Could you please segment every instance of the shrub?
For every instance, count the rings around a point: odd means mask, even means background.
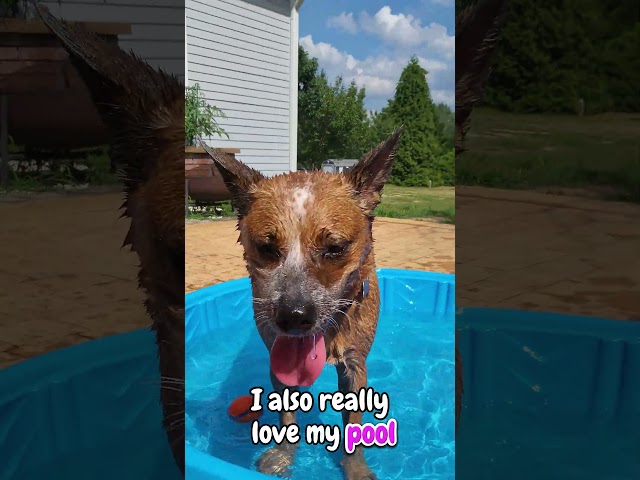
[[[224,113],[214,106],[208,104],[198,85],[198,84],[185,88],[185,145],[193,145],[197,137],[225,136],[229,138],[225,131],[216,123],[216,118],[225,118]]]

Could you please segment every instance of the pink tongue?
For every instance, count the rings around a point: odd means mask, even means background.
[[[325,341],[323,335],[316,335],[315,340],[315,353],[314,349],[314,337],[293,337],[281,335],[276,338],[271,350],[270,357],[271,369],[278,380],[288,386],[302,386],[306,387],[312,385],[319,376],[326,361]]]

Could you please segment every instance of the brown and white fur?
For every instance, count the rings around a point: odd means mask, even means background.
[[[130,228],[124,241],[137,255],[140,261],[138,277],[140,287],[146,292],[145,304],[157,342],[160,374],[160,397],[163,408],[165,429],[176,464],[184,472],[184,218],[183,212],[184,184],[184,85],[175,77],[153,69],[146,63],[79,25],[58,20],[42,6],[37,6],[36,11],[67,52],[74,67],[85,83],[104,122],[112,135],[110,157],[122,167],[121,176],[124,186],[123,216],[131,219]]]
[[[374,210],[380,201],[382,189],[390,174],[401,134],[400,130],[362,158],[352,170],[345,174],[332,174],[321,171],[291,173],[267,178],[223,152],[205,147],[215,162],[233,196],[238,213],[239,242],[244,247],[244,256],[252,285],[255,320],[260,335],[270,352],[277,334],[289,327],[288,322],[307,335],[324,335],[327,362],[336,366],[339,388],[342,392],[356,392],[368,385],[366,360],[375,337],[379,313],[380,299],[373,249],[372,227]],[[294,460],[295,445],[285,443],[266,451],[258,460],[258,469],[263,473],[287,476]],[[342,464],[347,480],[363,480],[376,478],[367,465],[361,448],[350,455],[345,454]],[[362,423],[362,412],[343,412],[343,423]],[[282,412],[280,416],[280,425],[296,423],[296,412]],[[287,387],[270,372],[274,391],[282,392]],[[363,291],[364,286],[368,281],[368,292]]]
[[[455,95],[456,99],[455,114],[455,147],[456,157],[465,151],[463,142],[470,125],[471,114],[475,105],[482,98],[487,81],[489,77],[501,30],[504,22],[507,0],[482,0],[473,5],[462,9],[456,13],[456,77]],[[457,430],[462,411],[462,397],[464,392],[463,377],[463,359],[456,345],[455,382],[455,422]],[[460,222],[459,228],[463,228],[465,222]]]

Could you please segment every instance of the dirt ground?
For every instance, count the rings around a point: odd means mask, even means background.
[[[137,257],[127,249],[120,248],[128,227],[128,219],[118,219],[122,198],[120,192],[89,195],[40,195],[23,199],[0,198],[0,216],[4,222],[0,234],[1,255],[0,274],[0,369],[34,356],[96,338],[148,327],[149,321],[143,306],[143,294],[137,287]],[[454,226],[427,222],[384,220],[377,226],[378,256],[380,266],[453,271]],[[206,223],[187,225],[186,285],[187,290],[243,276],[245,272],[233,221],[215,221]]]
[[[418,221],[382,218],[377,218],[374,224],[375,257],[377,266],[383,268],[415,269],[449,273],[453,273],[454,269],[455,229],[453,225],[430,221]],[[237,244],[238,234],[235,221],[226,220],[192,223],[186,225],[185,282],[185,291],[189,292],[213,284],[246,276],[247,272],[242,257],[242,248]]]
[[[640,206],[533,193],[464,187],[456,192],[458,232],[456,243],[454,226],[425,221],[378,219],[374,228],[377,262],[379,267],[454,271],[454,247],[458,265],[458,304],[546,310],[638,320],[640,309],[640,257],[637,250],[640,243]],[[0,196],[0,247],[0,368],[33,356],[103,336],[148,327],[142,292],[137,289],[137,257],[126,249],[120,249],[129,221],[119,218],[120,193],[86,195],[50,196],[12,201]],[[233,220],[187,224],[185,291],[245,275]]]
[[[128,227],[128,219],[118,220],[121,193],[89,195],[38,196],[34,199],[10,202],[0,197],[0,217],[3,223],[0,233],[1,254],[0,275],[0,368],[30,357],[92,339],[145,327],[149,325],[143,305],[143,295],[137,288],[137,257],[127,249],[120,249]]]
[[[484,306],[565,313],[640,321],[640,205],[561,195],[549,195],[536,192],[514,191],[473,187],[456,188],[456,237],[457,285],[456,300],[458,306]]]

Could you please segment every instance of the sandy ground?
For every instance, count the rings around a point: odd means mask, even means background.
[[[3,223],[0,233],[1,256],[0,277],[0,368],[17,362],[26,358],[95,338],[146,327],[149,323],[144,309],[142,292],[137,289],[137,257],[127,249],[120,248],[128,227],[128,219],[118,220],[121,197],[119,193],[90,195],[42,196],[26,201],[7,202],[5,197],[0,202],[0,217]]]
[[[456,238],[457,284],[456,301],[459,306],[482,306],[556,312],[640,321],[640,204],[604,201],[570,196],[469,187],[456,188]]]
[[[455,237],[454,226],[432,221],[417,221],[380,218],[375,220],[373,233],[375,245],[375,255],[377,266],[381,268],[394,268],[423,270],[453,273],[455,265],[454,259]],[[213,284],[247,275],[240,245],[237,244],[238,234],[235,221],[226,220],[191,223],[186,226],[185,281],[185,291],[189,292]]]
[[[137,257],[127,249],[120,248],[128,227],[128,220],[119,218],[118,208],[122,202],[120,193],[88,195],[41,195],[25,199],[0,198],[0,216],[4,222],[0,234],[1,255],[0,274],[0,369],[34,356],[96,338],[148,327],[149,321],[143,306],[143,294],[137,287]],[[379,266],[453,271],[454,227],[430,222],[393,221],[380,220],[376,232]],[[233,221],[215,221],[187,225],[186,285],[187,290],[243,276],[245,272]]]
[[[493,306],[573,313],[639,320],[640,292],[640,206],[525,192],[515,192],[465,187],[457,192],[458,244],[454,246],[454,226],[430,222],[378,219],[374,228],[378,267],[454,271],[454,248],[458,262],[457,299],[461,306]],[[120,193],[90,195],[50,196],[12,202],[0,196],[0,217],[4,221],[0,233],[0,368],[49,351],[107,335],[148,327],[149,323],[143,307],[143,296],[137,287],[137,256],[120,247],[129,223],[119,217]],[[187,224],[185,291],[246,275],[233,220]]]

